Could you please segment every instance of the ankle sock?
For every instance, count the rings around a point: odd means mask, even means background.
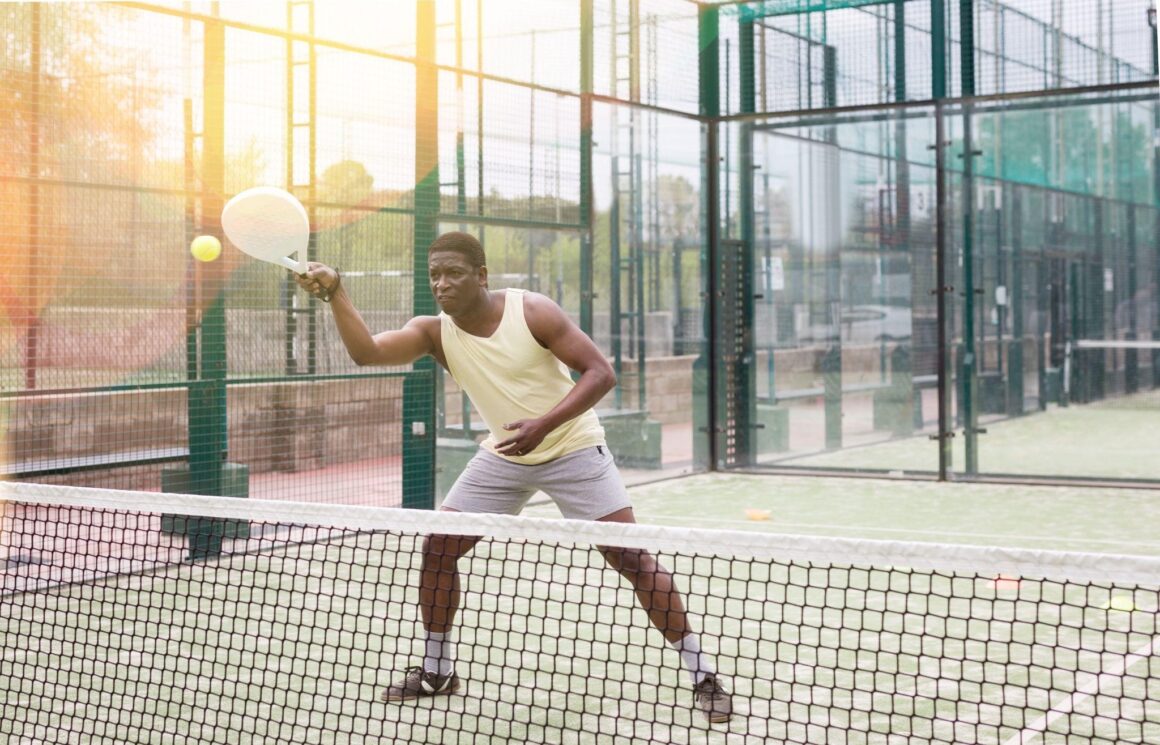
[[[441,675],[447,675],[454,671],[454,646],[450,639],[450,633],[438,633],[427,631],[426,635],[425,654],[423,664],[424,671],[435,672]]]
[[[680,639],[669,644],[680,654],[682,663],[691,676],[694,685],[699,684],[706,676],[715,674],[715,668],[710,657],[701,650],[698,634],[690,633]]]

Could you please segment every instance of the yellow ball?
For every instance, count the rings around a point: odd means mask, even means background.
[[[208,235],[197,236],[191,243],[190,250],[193,257],[198,260],[204,262],[214,261],[221,253],[221,243],[216,237]]]

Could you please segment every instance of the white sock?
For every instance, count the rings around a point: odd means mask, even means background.
[[[447,675],[454,671],[454,645],[449,638],[451,633],[438,633],[426,631],[426,650],[423,667],[426,672],[435,672],[440,675]]]
[[[690,633],[675,642],[670,642],[671,646],[679,653],[683,664],[690,674],[694,685],[699,684],[706,676],[715,674],[715,668],[710,657],[701,650],[698,634]]]

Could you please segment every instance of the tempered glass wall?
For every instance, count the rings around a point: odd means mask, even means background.
[[[695,120],[624,105],[595,105],[594,114],[593,194],[595,199],[593,337],[614,366],[620,385],[602,404],[605,429],[615,432],[643,418],[644,428],[634,452],[625,454],[636,468],[669,474],[687,473],[707,465],[696,441],[706,436],[694,428],[694,421],[704,421],[705,391],[694,388],[694,365],[705,353],[701,204],[701,125]]]
[[[1155,145],[1149,137],[1160,106],[1153,90],[1104,93],[772,119],[731,125],[727,189],[743,206],[732,210],[726,239],[752,245],[753,361],[749,370],[754,464],[781,469],[943,475],[953,478],[1160,480],[1154,453],[1160,444],[1157,350],[1157,222]],[[940,428],[939,364],[944,368],[944,420]]]
[[[807,117],[734,125],[729,134],[739,167],[726,183],[739,200],[751,189],[752,218],[742,215],[748,200],[737,206],[739,217],[731,222],[731,235],[752,237],[753,310],[755,462],[799,469],[857,468],[874,471],[933,471],[938,465],[937,446],[924,437],[937,429],[937,326],[933,295],[935,251],[935,187],[933,110],[921,107],[873,114]],[[902,437],[922,444],[907,458],[888,453],[870,455],[871,449]]]
[[[952,158],[948,268],[955,290],[946,320],[951,355],[953,423],[960,435],[954,442],[953,472],[963,477],[1012,476],[1138,480],[1160,480],[1160,463],[1152,456],[1160,445],[1157,350],[1157,252],[1156,145],[1151,136],[1160,111],[1160,101],[1152,89],[1069,96],[1040,97],[947,108],[945,115],[954,150],[974,157]]]

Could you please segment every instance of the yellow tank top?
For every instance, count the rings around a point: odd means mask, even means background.
[[[486,424],[489,434],[481,446],[495,453],[495,444],[510,436],[502,425],[519,420],[539,417],[551,410],[575,386],[567,367],[548,350],[540,345],[529,330],[524,314],[524,289],[507,289],[502,318],[497,330],[488,338],[475,336],[460,329],[446,313],[440,313],[442,349],[451,375],[466,393]],[[521,456],[500,456],[516,463],[532,465],[547,462],[584,448],[605,444],[604,432],[594,411],[590,409],[550,432],[534,452]]]

